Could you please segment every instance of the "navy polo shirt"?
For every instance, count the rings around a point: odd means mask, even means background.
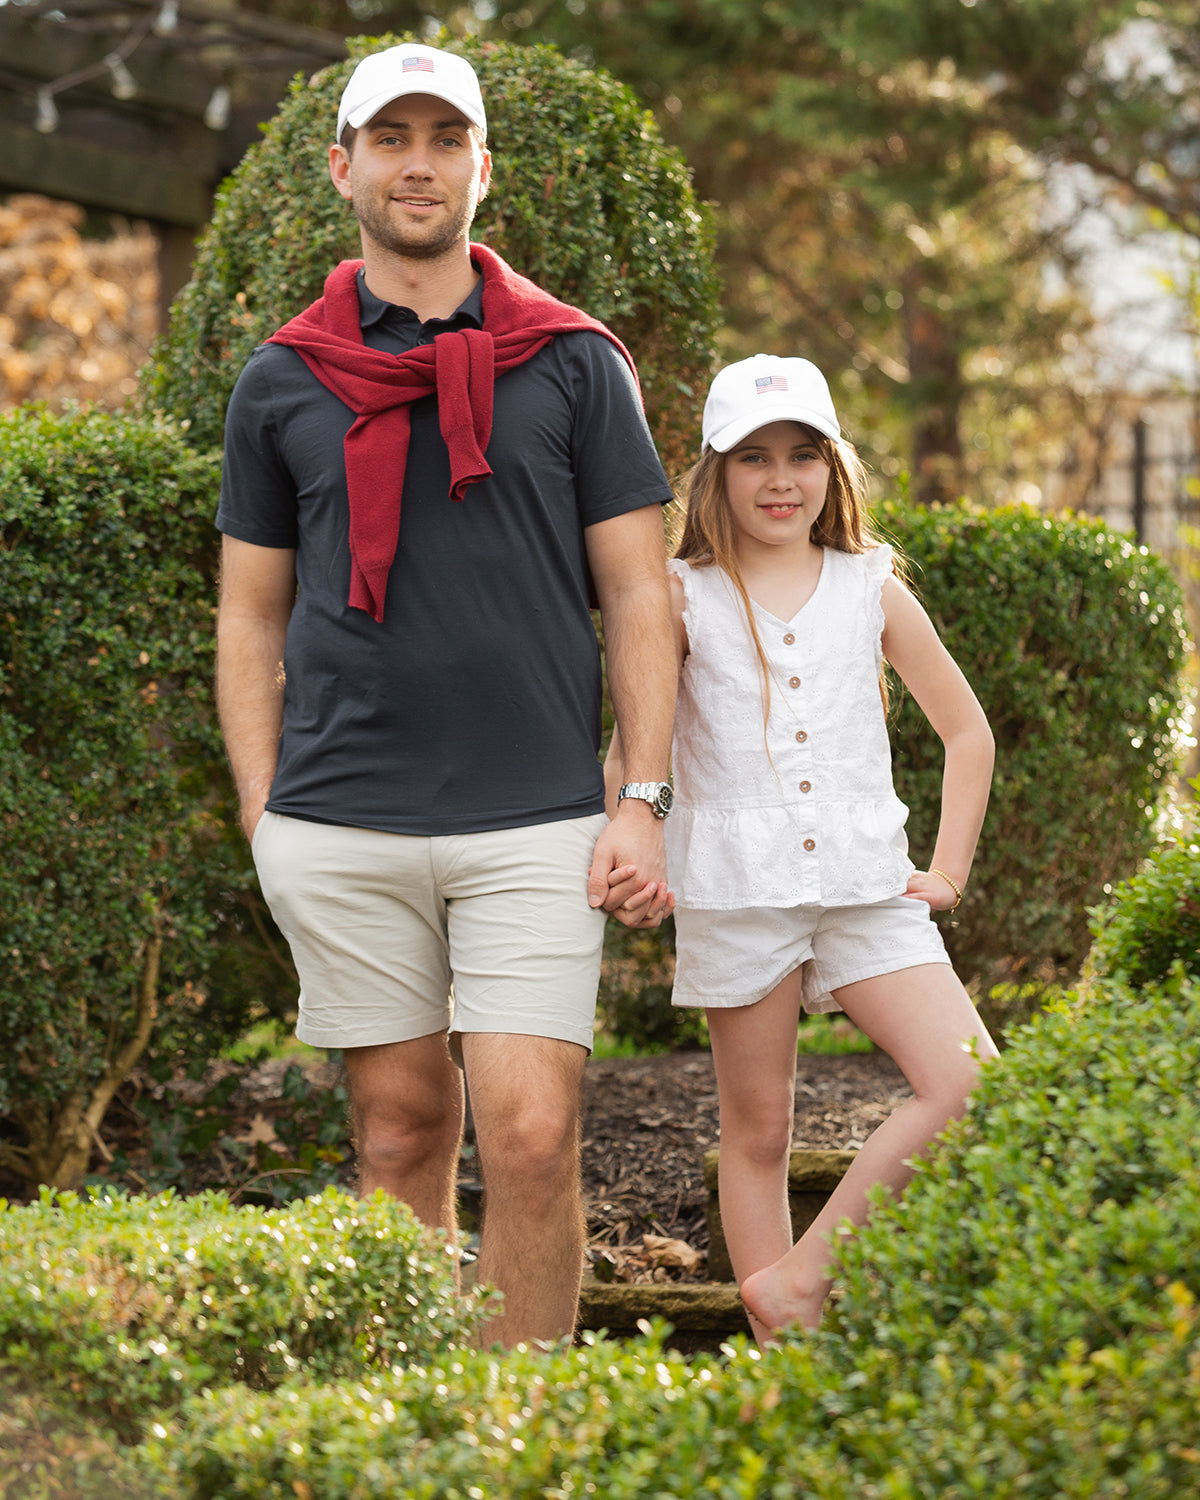
[[[602,812],[603,786],[599,760],[601,693],[599,650],[591,619],[584,533],[588,526],[671,498],[628,366],[613,344],[596,333],[560,334],[532,358],[496,380],[493,431],[486,455],[494,473],[456,502],[449,498],[449,457],[438,427],[436,395],[413,403],[397,553],[390,572],[382,624],[348,605],[350,566],[343,440],[355,416],[287,346],[265,344],[251,354],[230,402],[218,528],[256,546],[296,548],[298,592],[286,639],[284,717],[278,768],[267,807],[284,815],[399,833],[433,835],[516,827]],[[374,298],[359,275],[363,339],[371,347],[400,354],[450,328],[482,326],[481,282],[450,319],[421,323],[412,312]]]

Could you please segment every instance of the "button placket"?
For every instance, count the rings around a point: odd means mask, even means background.
[[[793,783],[803,795],[812,791],[812,782],[805,773],[810,771],[810,753],[806,748],[809,737],[808,731],[797,726],[790,732],[794,747],[793,775],[804,778]],[[782,669],[789,672],[788,676],[779,675],[778,680],[784,689],[783,703],[790,717],[795,721],[801,719],[791,695],[805,684],[805,674],[790,663]],[[787,630],[779,639],[784,647],[794,647],[797,642],[796,633]],[[802,839],[801,846],[805,853],[812,854],[816,849],[816,838],[810,835]],[[811,826],[813,814],[809,812],[803,820]],[[788,652],[794,660],[796,653]]]
[[[794,741],[797,746],[806,746],[809,738],[808,731],[803,728],[797,728],[794,733]],[[807,775],[798,782],[798,789],[801,794],[806,796],[812,792],[812,780]],[[797,672],[788,679],[789,687],[797,690],[803,683],[807,674],[801,672]],[[816,851],[817,844],[814,836],[807,836],[802,842],[802,847],[805,853],[812,854]],[[810,754],[808,750],[798,751],[807,771]],[[795,643],[795,634],[789,631],[784,638],[785,644],[790,645]]]

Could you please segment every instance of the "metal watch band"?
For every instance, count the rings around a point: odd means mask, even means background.
[[[648,783],[629,783],[622,786],[618,794],[618,804],[628,797],[646,801],[659,819],[665,818],[670,811],[673,801],[673,791],[669,782],[650,782]]]

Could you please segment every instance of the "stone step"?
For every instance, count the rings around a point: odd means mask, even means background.
[[[587,1275],[581,1289],[578,1330],[605,1331],[615,1339],[637,1336],[639,1322],[658,1317],[666,1320],[674,1327],[666,1345],[683,1353],[718,1352],[721,1344],[735,1333],[751,1334],[737,1287],[731,1283],[603,1283]]]
[[[816,1217],[856,1156],[853,1151],[802,1149],[797,1148],[789,1154],[788,1195],[793,1240],[799,1239]],[[719,1150],[706,1151],[704,1162],[704,1181],[707,1192],[706,1217],[709,1234],[707,1275],[710,1282],[723,1283],[733,1281],[733,1273],[722,1225],[718,1189]]]

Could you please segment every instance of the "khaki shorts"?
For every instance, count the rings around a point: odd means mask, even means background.
[[[255,830],[252,849],[264,895],[290,946],[301,984],[297,1037],[323,1049],[394,1043],[445,1031],[536,1035],[592,1047],[605,913],[587,906],[587,876],[596,839],[608,823],[604,814],[514,829],[429,838],[316,823],[265,812]]]
[[[808,1014],[841,1010],[832,992],[847,985],[926,964],[950,963],[940,934],[926,902],[902,895],[872,904],[848,907],[755,908],[721,911],[676,908],[677,961],[672,1000],[674,1005],[724,1008],[748,1005],[764,998],[788,975],[803,964],[802,1003]]]

